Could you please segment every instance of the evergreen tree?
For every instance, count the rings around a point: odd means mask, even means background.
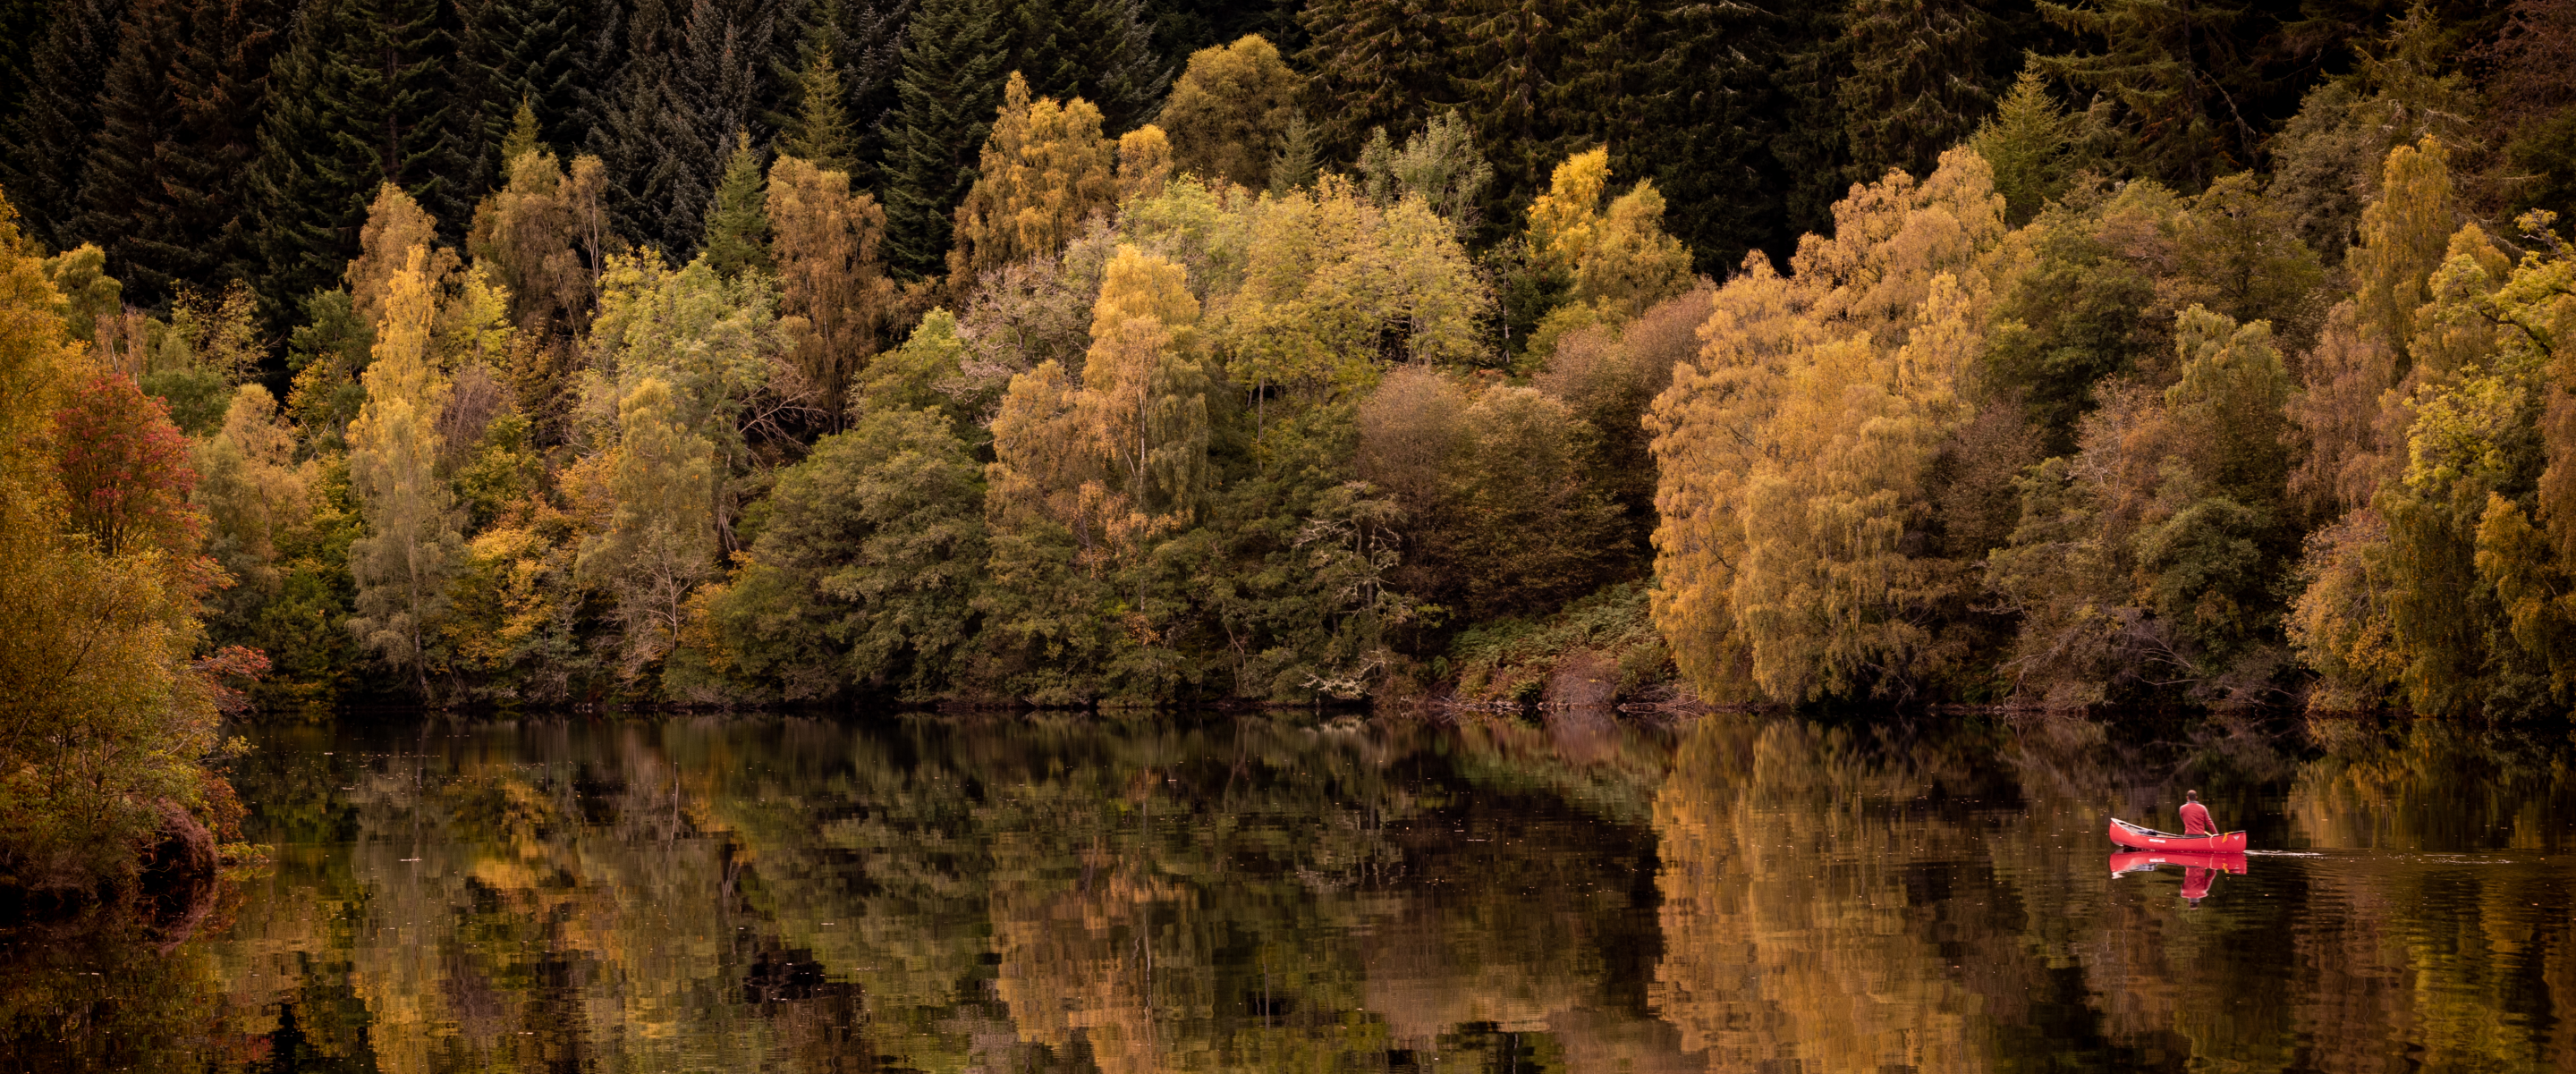
[[[466,136],[475,159],[476,190],[495,185],[504,178],[509,156],[498,148],[524,107],[533,115],[538,140],[555,145],[573,145],[579,141],[579,70],[585,39],[585,12],[578,0],[460,0],[456,12],[462,56],[460,81],[470,81],[473,113]]]
[[[1107,132],[1120,134],[1145,121],[1160,102],[1171,77],[1152,47],[1141,0],[1018,0],[1012,65],[1024,74],[1036,94],[1064,99],[1082,97],[1101,110]]]
[[[765,61],[774,24],[755,7],[742,15],[715,0],[692,0],[681,34],[665,119],[668,140],[664,145],[672,181],[659,235],[647,231],[647,238],[659,238],[675,259],[686,256],[706,228],[703,217],[724,177],[737,132],[747,131],[760,121],[759,92],[769,65]]]
[[[752,149],[748,135],[737,131],[736,145],[706,216],[707,227],[703,250],[711,268],[729,280],[749,270],[768,272],[772,267],[768,249],[771,227],[765,208],[765,188],[759,154]]]
[[[589,115],[587,150],[601,159],[611,182],[609,205],[616,232],[642,242],[677,249],[663,223],[660,210],[672,203],[677,154],[671,120],[674,116],[672,57],[677,50],[677,30],[665,0],[641,0],[622,18],[614,70],[592,72],[608,76],[585,104]]]
[[[1313,0],[1299,16],[1312,41],[1299,58],[1309,72],[1310,116],[1321,117],[1320,133],[1329,155],[1345,157],[1357,151],[1372,128],[1407,129],[1419,124],[1432,106],[1454,102],[1450,63],[1456,44],[1448,20],[1406,0]]]
[[[1845,116],[1845,135],[1852,158],[1848,173],[1855,182],[1873,182],[1895,167],[1917,175],[1926,174],[1940,153],[1965,138],[1992,107],[1995,94],[1982,77],[1991,19],[1978,7],[1958,0],[1857,0],[1848,14],[1845,32],[1850,68],[1837,85],[1837,102]]]
[[[704,215],[722,178],[736,131],[752,131],[756,141],[766,113],[763,96],[772,70],[776,23],[763,8],[693,0],[679,19],[662,0],[643,0],[625,21],[624,61],[598,106],[602,122],[590,130],[590,147],[619,186],[613,204],[621,232],[682,261],[693,252],[705,229]]]
[[[1488,218],[1501,219],[1540,188],[1550,168],[1597,126],[1578,116],[1584,109],[1568,96],[1566,78],[1581,78],[1579,56],[1567,32],[1574,27],[1553,17],[1560,7],[1544,0],[1485,0],[1464,7],[1453,28],[1457,39],[1470,45],[1461,60],[1454,90],[1479,144],[1492,160],[1496,182],[1488,188]]]
[[[128,300],[147,307],[167,302],[186,286],[212,287],[221,275],[240,272],[248,252],[242,226],[247,166],[255,153],[255,126],[267,102],[269,66],[281,13],[274,5],[207,0],[149,0],[130,9],[101,105],[100,127],[83,174],[81,232],[104,241],[112,272],[126,283]]]
[[[2043,204],[2060,192],[2070,174],[2078,121],[2067,114],[2035,72],[2024,70],[1992,118],[1982,124],[1969,144],[1987,160],[1994,172],[1997,193],[2006,199],[2008,220],[2017,225],[2031,219]]]
[[[813,50],[798,75],[798,104],[796,113],[782,126],[779,148],[784,154],[806,160],[821,169],[848,172],[856,165],[855,136],[847,111],[847,96],[832,46],[826,44]]]
[[[0,116],[15,115],[26,94],[32,73],[33,54],[44,37],[51,15],[50,6],[37,0],[0,0]]]
[[[884,119],[899,103],[894,85],[902,63],[903,32],[914,10],[914,0],[815,0],[791,11],[780,39],[794,39],[798,46],[775,74],[783,89],[782,105],[768,120],[783,132],[805,129],[803,112],[811,98],[804,88],[820,54],[827,54],[838,89],[837,105],[849,131],[848,170],[861,186],[874,185],[884,153]]]
[[[252,200],[258,219],[263,297],[274,314],[328,283],[357,248],[358,230],[379,187],[390,181],[408,192],[450,228],[471,216],[471,158],[461,148],[456,125],[467,118],[454,97],[454,44],[442,24],[438,0],[310,0],[299,13],[274,77],[275,102],[262,124]]]
[[[2194,189],[2221,174],[2254,164],[2260,147],[2258,122],[2266,117],[2254,109],[2266,81],[2256,51],[2270,29],[2269,20],[2244,0],[2195,4],[2156,0],[2086,0],[2071,6],[2041,0],[2040,8],[2050,21],[2075,35],[2098,40],[2098,50],[2039,57],[2041,73],[2100,95],[2110,123],[2128,137],[2122,162],[2139,173]]]
[[[1006,44],[992,8],[981,0],[925,0],[908,28],[901,75],[895,83],[901,103],[886,119],[885,195],[891,264],[911,277],[936,273],[945,262],[953,209],[974,183],[976,160],[1003,90]]]
[[[19,209],[26,234],[51,249],[64,249],[76,245],[73,224],[89,140],[98,127],[97,101],[114,57],[118,25],[126,6],[125,0],[67,0],[52,6],[53,15],[28,59],[28,79],[20,106],[6,113],[5,144],[0,152],[0,185]]]
[[[1771,237],[1784,251],[1789,240],[1802,233],[1831,231],[1831,206],[1847,193],[1849,150],[1838,90],[1850,67],[1840,5],[1822,0],[1786,0],[1778,5],[1764,70],[1770,71],[1768,176],[1782,190],[1787,228]]]

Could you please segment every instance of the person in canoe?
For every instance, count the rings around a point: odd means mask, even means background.
[[[2208,810],[2199,800],[2196,790],[2188,790],[2187,801],[2180,809],[2179,814],[2184,826],[2184,834],[2188,836],[2214,836],[2220,834]]]

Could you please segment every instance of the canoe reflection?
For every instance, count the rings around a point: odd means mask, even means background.
[[[2243,875],[2247,870],[2247,855],[2243,852],[2198,853],[2157,851],[2130,851],[2110,855],[2108,864],[2114,878],[2130,873],[2152,871],[2167,863],[2182,867],[2183,879],[2180,896],[2195,906],[2208,895],[2216,876],[2223,872]]]

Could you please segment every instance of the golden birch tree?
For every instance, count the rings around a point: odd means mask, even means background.
[[[386,286],[371,362],[363,376],[368,398],[349,430],[351,484],[368,529],[350,548],[350,570],[358,585],[357,614],[349,623],[361,642],[394,668],[410,672],[421,695],[429,695],[428,675],[439,659],[432,643],[462,543],[452,493],[435,470],[444,446],[436,425],[450,393],[447,379],[432,361],[431,332],[436,309],[429,248],[415,244]]]
[[[781,313],[780,326],[791,341],[791,362],[836,425],[846,409],[851,386],[869,358],[879,350],[895,307],[895,286],[885,271],[881,248],[885,226],[884,211],[871,194],[850,192],[847,172],[822,169],[797,157],[781,156],[770,168],[767,210],[773,231],[771,254],[777,270]]]
[[[956,210],[953,247],[948,260],[950,273],[963,284],[996,267],[1027,258],[1054,254],[1081,229],[1092,215],[1113,209],[1118,195],[1116,144],[1103,135],[1101,112],[1087,101],[1032,97],[1026,81],[1014,72],[983,149],[975,183]]]

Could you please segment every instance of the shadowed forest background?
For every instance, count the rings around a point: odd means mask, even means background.
[[[208,768],[225,707],[885,700],[1060,705],[1411,699],[2281,705],[2517,720],[2561,714],[2576,695],[2576,413],[2561,343],[2576,326],[2576,3],[1819,3],[855,0],[15,0],[0,13],[0,338],[0,842],[32,876],[115,857],[179,809],[223,832],[238,808]]]

